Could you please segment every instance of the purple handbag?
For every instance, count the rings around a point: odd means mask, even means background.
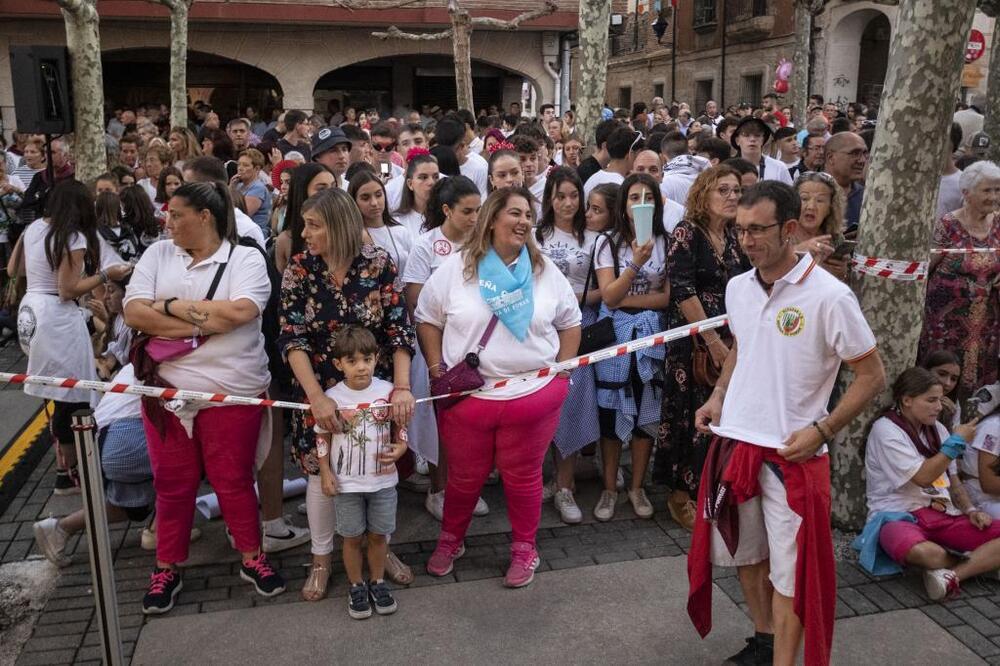
[[[446,395],[480,388],[486,383],[478,370],[480,362],[479,355],[485,348],[495,329],[499,319],[494,315],[490,321],[474,352],[469,352],[461,362],[452,368],[447,368],[439,377],[430,379],[430,392],[432,396]],[[458,403],[468,396],[456,396],[444,398],[435,401],[439,409],[446,409]]]

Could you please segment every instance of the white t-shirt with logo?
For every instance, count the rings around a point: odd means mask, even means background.
[[[654,238],[653,251],[651,257],[641,268],[640,272],[635,276],[629,289],[628,295],[646,295],[653,291],[662,291],[666,278],[666,266],[668,250],[666,236]],[[595,270],[615,267],[613,250],[614,242],[609,236],[603,235],[596,240],[597,252],[595,263]],[[618,253],[619,274],[625,270],[628,264],[633,258],[633,253],[630,244],[622,243]]]
[[[979,478],[979,452],[981,451],[1000,457],[1000,414],[995,414],[981,421],[976,428],[976,434],[973,440],[965,449],[964,455],[961,461],[961,471],[968,476]]]
[[[730,328],[738,343],[737,361],[724,401],[719,425],[711,427],[717,435],[769,448],[781,448],[792,433],[826,417],[829,400],[842,361],[855,362],[875,352],[876,340],[853,293],[849,287],[826,271],[817,269],[810,255],[803,255],[790,271],[774,283],[769,295],[753,270],[734,277],[728,282],[725,299]]]
[[[865,457],[869,516],[879,511],[910,512],[938,503],[950,515],[962,514],[952,504],[949,492],[950,484],[948,476],[957,473],[957,462],[952,460],[946,472],[927,487],[922,487],[911,481],[926,460],[917,450],[910,438],[900,427],[885,417],[877,420],[873,425],[867,441]],[[941,423],[935,423],[942,442],[949,436],[947,430]]]
[[[440,265],[453,253],[457,252],[461,249],[461,245],[450,241],[444,234],[441,227],[436,227],[429,232],[417,238],[409,257],[406,269],[403,274],[403,279],[405,283],[419,284],[423,285]]]
[[[541,252],[550,258],[560,271],[569,281],[575,294],[583,294],[587,276],[590,269],[590,264],[595,242],[598,236],[597,232],[585,231],[582,245],[575,235],[553,226],[538,245]]]
[[[392,441],[394,430],[388,405],[394,384],[374,377],[369,386],[361,390],[353,390],[343,381],[324,392],[340,406],[363,404],[386,405],[368,410],[344,411],[339,412],[343,433],[330,434],[329,461],[336,479],[339,493],[368,493],[395,486],[399,480],[395,464],[381,464],[378,459],[380,451],[387,450]],[[405,442],[405,430],[400,430],[397,435]],[[314,428],[318,434],[324,432],[318,426]]]

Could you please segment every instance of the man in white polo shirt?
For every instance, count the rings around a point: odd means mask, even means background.
[[[885,387],[885,374],[873,335],[850,288],[822,269],[809,255],[797,256],[793,250],[801,204],[793,187],[774,181],[764,181],[744,192],[736,217],[736,234],[755,269],[729,280],[725,299],[734,341],[712,396],[694,417],[701,432],[714,432],[699,490],[699,511],[689,557],[689,615],[703,637],[711,630],[711,565],[736,566],[756,632],[730,664],[794,664],[805,626],[805,663],[829,663],[836,599],[836,583],[830,524],[830,474],[825,443],[857,416]],[[856,377],[831,414],[826,409],[842,361],[850,366]]]

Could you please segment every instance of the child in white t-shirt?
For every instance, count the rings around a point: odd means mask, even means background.
[[[389,404],[393,388],[392,384],[373,376],[378,353],[378,342],[368,329],[352,326],[339,331],[333,350],[333,363],[344,375],[344,380],[325,393],[339,405],[373,405],[367,409],[339,412],[340,433],[330,433],[316,428],[320,473],[323,493],[335,497],[337,532],[343,537],[343,562],[351,585],[349,593],[349,614],[354,620],[372,616],[372,610],[381,615],[395,613],[397,605],[383,576],[389,536],[395,529],[398,478],[395,463],[407,450],[405,429],[393,426]],[[362,543],[367,532],[368,583],[363,577],[363,558]]]

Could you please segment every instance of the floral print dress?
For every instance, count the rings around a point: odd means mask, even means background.
[[[653,469],[654,482],[665,484],[671,490],[687,490],[692,498],[696,497],[700,474],[708,444],[707,437],[697,432],[694,426],[694,413],[707,401],[712,389],[695,383],[692,368],[693,346],[691,338],[684,338],[667,344],[665,364],[665,382],[656,456]],[[684,219],[675,229],[667,263],[667,276],[670,283],[670,303],[667,310],[667,329],[690,324],[681,311],[679,304],[692,297],[698,298],[708,318],[724,314],[726,285],[729,279],[749,269],[750,264],[740,248],[732,226],[726,226],[724,247],[721,257],[715,250],[706,234],[694,224]]]
[[[961,360],[961,376],[959,382],[959,397],[966,397],[983,385],[997,381],[1000,349],[1000,335],[998,317],[1000,304],[1000,251],[959,254],[946,254],[929,276],[927,288],[924,324],[919,347],[922,356],[936,350],[945,349],[955,352]],[[940,248],[1000,248],[1000,215],[994,215],[990,232],[983,241],[972,236],[955,216],[950,213],[942,217],[934,228],[933,245]]]
[[[334,367],[332,351],[338,331],[349,325],[365,326],[374,334],[380,349],[375,376],[393,382],[393,353],[401,348],[413,353],[415,338],[414,329],[409,319],[396,267],[384,250],[372,244],[365,244],[348,271],[342,286],[338,287],[323,258],[305,253],[293,256],[283,275],[281,297],[279,348],[286,360],[290,352],[300,350],[309,354],[317,380],[325,391],[343,380],[343,375]],[[311,413],[292,411],[292,456],[307,474],[319,474]],[[295,399],[303,400],[305,394],[298,382],[293,380]]]

